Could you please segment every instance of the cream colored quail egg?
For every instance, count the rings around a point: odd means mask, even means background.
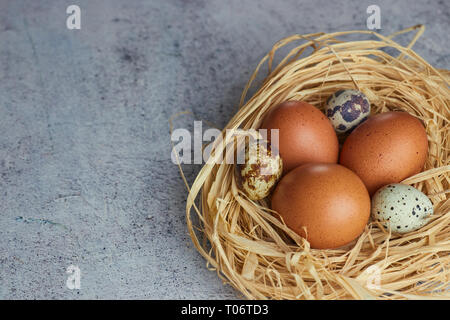
[[[283,166],[282,160],[278,152],[273,152],[270,143],[264,142],[257,140],[246,145],[245,150],[245,163],[238,165],[238,169],[241,179],[240,179],[243,190],[251,200],[259,200],[268,196],[279,179],[281,177]]]
[[[347,90],[340,90],[336,92],[328,98],[325,113],[333,125],[337,133],[345,133],[351,131],[362,122],[367,119],[370,113],[370,102],[364,94],[357,90],[349,89]]]

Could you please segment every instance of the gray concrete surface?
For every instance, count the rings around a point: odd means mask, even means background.
[[[43,1],[0,0],[0,299],[232,299],[240,297],[230,286],[224,286],[214,272],[207,271],[204,260],[195,250],[187,233],[184,214],[186,193],[176,166],[170,160],[169,116],[188,109],[193,115],[177,118],[176,127],[192,128],[194,118],[206,120],[223,127],[233,113],[244,85],[259,60],[278,39],[294,33],[324,32],[366,28],[366,7],[377,3],[381,9],[381,33],[386,34],[423,22],[428,29],[414,48],[433,65],[440,68],[450,68],[449,37],[450,2],[444,1],[263,1],[90,1],[85,0]],[[72,4],[81,6],[81,30],[67,30],[66,25],[66,7]],[[81,289],[67,289],[67,268],[72,264],[81,269]],[[185,166],[190,182],[200,166]]]

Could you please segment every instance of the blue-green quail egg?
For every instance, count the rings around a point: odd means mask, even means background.
[[[362,122],[367,119],[370,113],[370,103],[366,96],[361,91],[350,89],[345,90],[340,90],[331,95],[328,99],[325,112],[327,116],[332,123],[337,133],[345,133],[351,131]]]
[[[406,233],[417,230],[425,225],[433,213],[433,207],[431,201],[425,194],[411,186],[402,184],[389,184],[379,189],[372,198],[372,204],[371,213],[373,219],[379,221],[386,229],[390,228],[392,232],[399,233]]]

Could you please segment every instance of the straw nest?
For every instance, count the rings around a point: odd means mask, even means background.
[[[340,89],[355,88],[363,92],[370,100],[373,114],[394,110],[403,110],[423,120],[429,138],[429,152],[424,171],[401,182],[412,185],[428,195],[435,207],[432,221],[419,230],[402,236],[391,234],[371,220],[359,238],[344,248],[329,250],[311,249],[308,243],[279,221],[267,201],[254,202],[248,199],[238,186],[233,165],[213,161],[224,154],[227,145],[235,143],[233,138],[224,135],[223,141],[212,146],[211,161],[205,164],[188,190],[186,213],[189,232],[195,246],[206,259],[208,268],[217,271],[218,276],[250,299],[379,299],[450,298],[450,156],[450,110],[449,71],[435,69],[410,48],[424,31],[424,26],[419,25],[396,33],[388,37],[369,31],[359,31],[294,35],[279,41],[258,65],[243,92],[239,110],[223,130],[257,129],[269,109],[285,100],[304,100],[323,110],[327,96]],[[268,65],[269,73],[253,96],[246,101],[246,95],[263,65]],[[393,41],[393,37],[413,30],[417,32],[408,46],[403,46]],[[294,46],[277,65],[273,67],[275,52],[285,46]],[[341,39],[355,34],[372,40],[344,41]],[[389,50],[398,52],[394,55],[387,54]],[[313,51],[304,57],[306,50]]]

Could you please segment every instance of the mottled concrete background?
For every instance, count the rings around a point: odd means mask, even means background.
[[[224,286],[214,272],[207,271],[204,260],[195,250],[187,233],[184,216],[186,192],[177,168],[170,160],[169,116],[188,109],[194,115],[179,117],[174,125],[192,128],[194,118],[206,120],[223,127],[233,113],[244,85],[259,60],[277,40],[294,33],[326,32],[366,28],[366,7],[377,3],[381,9],[382,34],[387,34],[422,22],[428,28],[414,49],[438,68],[450,68],[449,37],[450,5],[449,1],[322,1],[117,1],[38,1],[0,0],[0,299],[70,299],[74,298],[125,299],[232,299],[240,296],[229,286]],[[81,30],[66,29],[66,7],[74,3],[81,7]],[[66,287],[68,265],[77,265],[81,271],[81,290],[71,290]],[[186,166],[188,178],[191,182],[200,167]]]

